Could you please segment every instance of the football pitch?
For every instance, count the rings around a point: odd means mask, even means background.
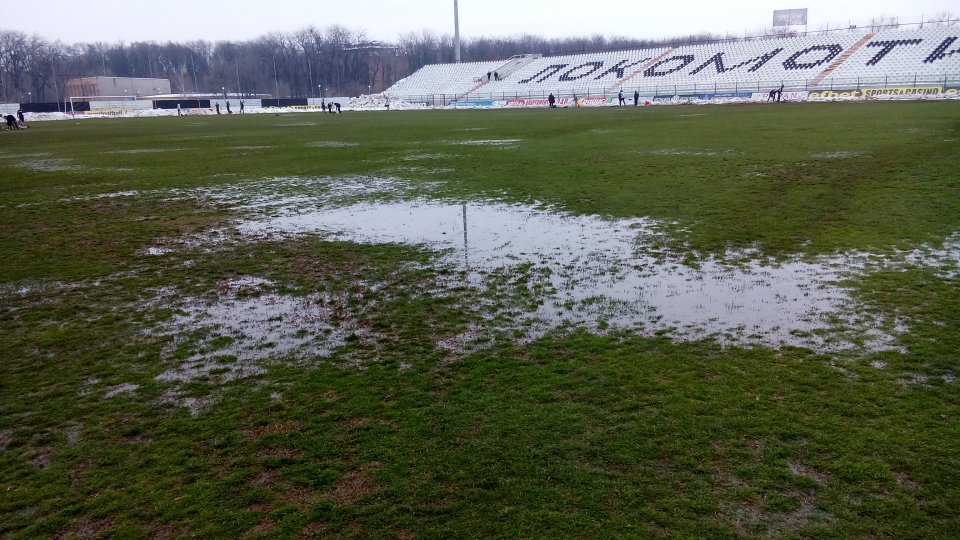
[[[37,122],[0,138],[0,537],[321,538],[898,537],[957,538],[960,520],[960,102],[890,102],[473,111],[411,111],[235,115]]]

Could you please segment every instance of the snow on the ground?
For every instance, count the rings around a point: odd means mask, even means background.
[[[73,114],[65,113],[26,113],[26,122],[88,119],[162,117],[177,116],[177,109],[149,109],[141,110],[100,112],[94,111]],[[341,111],[372,111],[464,108],[462,103],[459,107],[452,106],[429,106],[424,103],[412,103],[384,94],[372,94],[351,98]],[[755,95],[749,98],[718,98],[701,100],[693,98],[677,97],[669,101],[649,101],[647,97],[642,99],[648,106],[705,105],[765,102]],[[311,112],[322,113],[320,109],[310,109],[286,107],[259,107],[247,106],[245,114],[285,114]],[[938,96],[871,96],[868,100],[933,100],[958,99],[960,96],[950,95]],[[788,101],[795,102],[861,101],[866,98],[850,96],[820,97],[799,96]],[[188,116],[216,115],[215,109],[183,109],[182,114]],[[517,107],[504,100],[496,100],[489,104],[469,108],[498,108]],[[613,102],[594,106],[614,106]]]

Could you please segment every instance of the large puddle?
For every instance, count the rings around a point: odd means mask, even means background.
[[[891,330],[901,331],[895,321],[883,321],[861,312],[842,281],[863,274],[869,265],[886,264],[866,255],[783,261],[759,260],[754,254],[744,253],[694,260],[658,250],[656,222],[644,219],[611,220],[593,216],[577,216],[538,207],[492,203],[455,204],[425,200],[410,201],[366,202],[339,207],[289,208],[269,218],[241,222],[238,229],[245,234],[262,235],[319,233],[354,242],[422,244],[444,252],[441,263],[461,270],[469,283],[483,290],[492,277],[524,272],[542,302],[525,313],[511,315],[518,328],[525,328],[532,338],[557,327],[578,326],[591,330],[628,329],[647,334],[667,332],[680,339],[712,338],[728,344],[808,347],[817,351],[897,349],[897,341]],[[938,254],[954,262],[960,257],[955,249]]]
[[[956,276],[960,258],[960,236],[955,235],[940,250],[927,247],[883,256],[859,253],[771,260],[755,252],[732,252],[701,257],[667,248],[677,243],[660,232],[662,224],[645,218],[621,219],[574,215],[541,205],[523,205],[481,200],[462,203],[430,199],[438,184],[430,182],[413,183],[389,176],[353,176],[330,178],[269,178],[207,188],[99,194],[92,197],[128,196],[168,200],[182,198],[209,200],[249,216],[232,227],[189,238],[176,238],[143,250],[142,255],[160,257],[181,249],[215,249],[229,238],[314,234],[363,244],[396,243],[423,245],[441,253],[438,264],[454,269],[449,294],[466,282],[483,296],[510,295],[523,288],[521,298],[493,298],[485,305],[474,305],[486,322],[451,340],[456,343],[486,342],[502,330],[531,340],[557,328],[579,327],[598,332],[621,329],[645,335],[664,333],[683,340],[713,339],[725,344],[805,347],[819,352],[899,350],[897,334],[907,330],[904,321],[883,319],[856,302],[847,282],[881,269],[914,266],[935,268],[946,276]],[[213,328],[230,341],[218,350],[190,359],[198,362],[216,355],[229,356],[243,362],[291,353],[307,356],[326,355],[359,329],[328,321],[324,298],[294,298],[274,293],[273,285],[260,283],[253,294],[221,294],[216,302],[198,298],[181,303],[182,314],[169,329],[175,334],[193,328]]]
[[[596,332],[624,330],[643,335],[666,334],[678,340],[710,339],[729,345],[809,348],[818,352],[900,350],[898,334],[908,331],[908,321],[886,320],[857,302],[848,283],[873,271],[914,266],[932,268],[947,278],[956,277],[960,266],[960,235],[953,235],[942,248],[925,247],[881,256],[865,253],[772,260],[755,251],[730,252],[703,257],[675,248],[676,241],[662,233],[662,224],[646,218],[620,219],[575,215],[544,206],[477,200],[464,203],[431,199],[440,183],[412,182],[386,176],[354,176],[333,178],[276,178],[244,181],[210,188],[103,193],[62,200],[81,201],[110,197],[125,197],[160,202],[179,199],[206,200],[247,216],[233,225],[182,238],[165,239],[139,253],[153,259],[184,250],[218,250],[236,241],[312,234],[364,244],[400,243],[422,245],[437,252],[444,282],[432,293],[457,296],[465,283],[488,301],[477,302],[475,293],[463,299],[464,309],[476,310],[477,320],[459,335],[436,336],[436,349],[457,356],[504,339],[532,340],[558,329],[582,328]],[[172,307],[176,315],[148,331],[171,337],[168,352],[179,359],[155,378],[172,385],[167,401],[199,410],[208,404],[185,390],[191,381],[206,381],[215,385],[264,373],[264,362],[276,358],[310,361],[329,356],[351,342],[375,346],[384,338],[345,309],[352,298],[318,293],[299,297],[281,292],[287,287],[255,276],[236,276],[217,283],[216,293],[186,298],[173,288],[151,292],[137,308]],[[35,291],[29,286],[0,286],[0,295],[29,295]],[[104,389],[109,397],[137,392],[135,387],[121,386]],[[46,284],[52,293],[71,284]]]

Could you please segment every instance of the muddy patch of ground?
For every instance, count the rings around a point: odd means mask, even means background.
[[[3,429],[5,430],[0,430],[0,450],[5,450],[11,441],[13,437],[13,430],[7,429]]]
[[[329,492],[328,495],[335,503],[343,505],[351,504],[361,499],[374,491],[374,484],[365,471],[359,470],[349,471],[341,475]]]

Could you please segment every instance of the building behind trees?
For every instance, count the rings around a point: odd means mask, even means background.
[[[94,76],[67,80],[65,87],[66,97],[84,97],[123,96],[138,97],[162,95],[171,93],[171,84],[168,79]]]

